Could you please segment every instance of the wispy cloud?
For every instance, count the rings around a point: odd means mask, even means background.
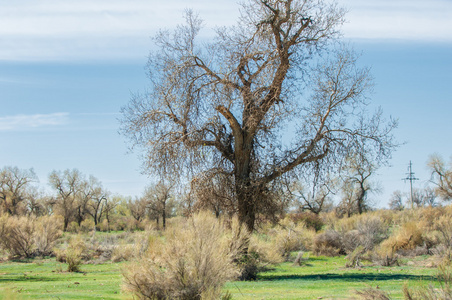
[[[0,117],[0,131],[5,131],[24,130],[43,127],[63,125],[67,122],[69,114],[67,113],[62,112],[58,113],[46,114],[22,115],[24,114],[19,115]]]
[[[19,1],[2,1],[2,8],[0,12],[0,60],[35,60],[126,59],[135,58],[142,59],[147,56],[149,49],[152,45],[150,38],[159,28],[172,27],[182,22],[183,11],[188,7],[195,9],[205,19],[208,26],[221,25],[227,25],[233,23],[238,15],[238,8],[235,0],[230,0],[213,3],[209,0],[193,0],[188,3],[184,0],[159,1],[149,0],[132,0],[128,1],[112,0],[69,0],[65,1],[51,0],[33,1],[29,0]]]
[[[349,22],[344,26],[345,36],[352,38],[377,39],[395,39],[417,41],[425,41],[452,42],[452,36],[449,29],[452,28],[452,1],[448,0],[370,0],[344,0],[342,3],[350,10],[346,17]]]
[[[183,11],[188,7],[198,11],[208,27],[228,25],[234,24],[239,16],[237,0],[214,1],[206,0],[173,0],[169,1],[139,0],[122,1],[118,0],[42,0],[38,1],[30,0],[5,1],[1,2],[0,19],[0,60],[43,60],[128,59],[132,58],[143,59],[152,45],[149,38],[161,27],[173,27],[182,21]],[[450,31],[452,27],[452,0],[339,0],[340,4],[349,8],[350,12],[347,16],[349,23],[344,26],[345,36],[352,38],[385,39],[403,39],[421,41],[443,41],[452,42]]]

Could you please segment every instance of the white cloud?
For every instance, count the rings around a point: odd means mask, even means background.
[[[54,0],[46,0],[36,1],[32,0],[12,1],[0,0],[0,60],[47,60],[116,59],[145,58],[152,44],[150,38],[159,28],[172,27],[182,22],[184,10],[189,7],[199,12],[201,17],[205,19],[206,26],[225,25],[234,23],[238,15],[238,7],[235,0],[229,0],[213,4],[208,0],[198,0],[187,2],[183,0],[158,1],[152,0],[132,0],[128,1],[110,0],[68,0],[64,1]]]
[[[189,7],[199,12],[208,27],[230,25],[236,22],[238,15],[238,0],[213,1],[207,0],[169,0],[165,1],[151,0],[131,0],[127,1],[113,0],[19,0],[15,1],[0,0],[0,60],[63,60],[144,59],[152,46],[150,38],[160,27],[172,27],[181,22],[184,9]],[[349,8],[350,12],[347,16],[349,22],[344,27],[345,36],[349,38],[392,39],[403,39],[419,41],[443,41],[452,42],[452,36],[449,31],[452,26],[452,0],[338,0],[340,4]]]
[[[0,117],[0,131],[26,130],[29,129],[42,127],[64,125],[67,121],[69,113],[51,113],[53,114],[48,114],[20,115]]]
[[[416,41],[427,41],[452,42],[452,36],[449,29],[452,28],[452,1],[448,0],[382,0],[378,1],[374,0],[344,0],[343,4],[350,10],[346,17],[349,22],[344,26],[344,30],[346,37],[353,38],[378,39],[396,39]]]

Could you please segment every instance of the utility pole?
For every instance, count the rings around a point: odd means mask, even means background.
[[[410,161],[408,169],[407,177],[402,179],[403,180],[406,182],[408,179],[410,182],[410,193],[411,209],[415,208],[414,207],[413,198],[413,187],[412,185],[413,181],[418,180],[420,179],[415,177],[414,176],[414,172],[412,172],[412,162]]]

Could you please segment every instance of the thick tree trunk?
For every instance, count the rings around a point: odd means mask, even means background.
[[[250,182],[249,173],[247,178],[236,178],[236,191],[238,207],[238,216],[240,223],[245,225],[249,231],[249,232],[253,232],[255,224],[256,217],[255,200],[255,191],[252,186]]]

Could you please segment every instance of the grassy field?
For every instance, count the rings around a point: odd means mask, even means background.
[[[294,266],[290,263],[284,263],[260,274],[258,280],[253,282],[230,282],[224,287],[233,295],[233,299],[343,299],[350,298],[355,290],[370,286],[379,288],[389,292],[393,299],[402,299],[402,286],[406,283],[410,286],[417,286],[428,283],[435,279],[436,269],[417,266],[416,261],[424,259],[420,256],[412,261],[406,261],[401,267],[373,267],[369,266],[358,269],[346,269],[344,257],[329,258],[311,256],[303,266]],[[53,259],[23,261],[0,263],[0,299],[131,299],[131,296],[121,291],[122,278],[121,268],[127,267],[127,263],[112,263],[93,265],[82,265],[82,273],[71,273],[65,272],[67,265],[57,262]]]

